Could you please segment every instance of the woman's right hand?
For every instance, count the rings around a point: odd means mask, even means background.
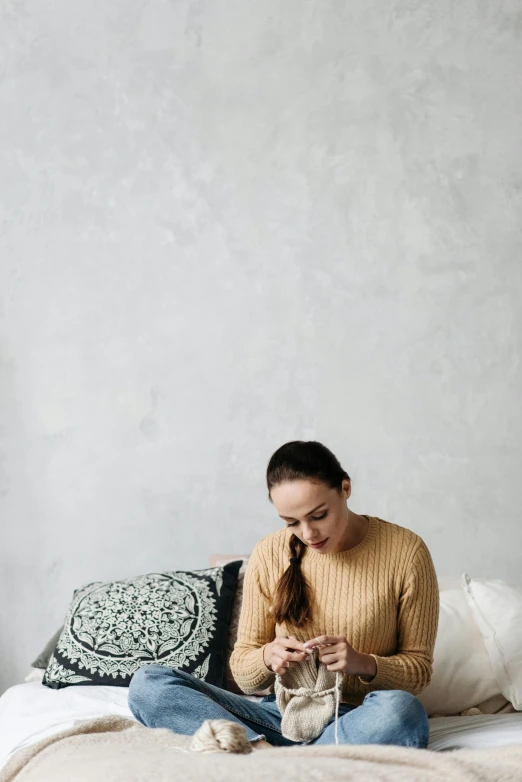
[[[272,642],[265,645],[263,649],[263,659],[267,668],[271,668],[276,674],[282,674],[290,667],[302,661],[305,655],[313,651],[310,649],[306,649],[303,643],[297,640],[294,636],[289,637],[279,636]]]

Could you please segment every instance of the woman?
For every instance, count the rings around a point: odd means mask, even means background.
[[[280,447],[271,457],[267,470],[268,495],[286,526],[262,539],[254,548],[247,567],[237,641],[230,660],[231,670],[241,690],[250,695],[273,685],[276,674],[283,674],[288,667],[297,665],[317,646],[319,658],[329,670],[344,672],[338,727],[339,744],[388,744],[427,748],[429,733],[428,717],[417,696],[430,682],[439,615],[438,583],[431,556],[422,538],[410,530],[374,516],[356,514],[345,504],[351,493],[351,479],[328,448],[316,441],[292,441]],[[273,692],[257,703],[206,683],[186,673],[157,665],[146,665],[136,672],[130,684],[129,705],[136,718],[149,727],[167,727],[181,734],[194,734],[205,719],[227,719],[242,724],[254,749],[298,743],[281,735],[281,716]],[[308,744],[334,744],[334,716],[320,735]]]

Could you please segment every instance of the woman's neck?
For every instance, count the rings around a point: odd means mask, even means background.
[[[341,541],[338,552],[345,551],[355,547],[363,540],[367,533],[369,528],[369,521],[367,517],[362,515],[358,515],[350,511],[345,535]]]

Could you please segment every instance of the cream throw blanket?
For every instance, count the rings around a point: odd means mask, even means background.
[[[111,716],[78,722],[71,728],[18,751],[0,773],[0,782],[179,782],[185,780],[200,782],[272,782],[277,779],[287,782],[302,782],[311,778],[316,782],[452,782],[519,782],[522,778],[522,746],[514,745],[488,749],[441,752],[384,745],[299,745],[254,751],[246,755],[224,753],[206,754],[183,752],[179,748],[187,749],[193,737],[179,735],[167,729],[150,729],[125,717]]]

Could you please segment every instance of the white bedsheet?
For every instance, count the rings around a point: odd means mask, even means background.
[[[37,741],[47,736],[72,726],[75,720],[91,718],[108,714],[117,714],[134,719],[128,705],[128,688],[104,686],[72,686],[53,691],[39,682],[29,682],[10,687],[0,698],[0,768],[4,765],[10,755],[19,748]],[[430,731],[429,750],[450,750],[462,747],[473,748],[511,744],[522,744],[522,712],[514,714],[463,716],[430,718]],[[251,700],[261,700],[252,696]]]
[[[4,765],[10,754],[20,747],[27,745],[72,726],[75,720],[115,714],[134,718],[128,706],[128,688],[104,686],[72,686],[57,690],[52,690],[38,682],[29,682],[10,687],[0,698],[0,768]]]

